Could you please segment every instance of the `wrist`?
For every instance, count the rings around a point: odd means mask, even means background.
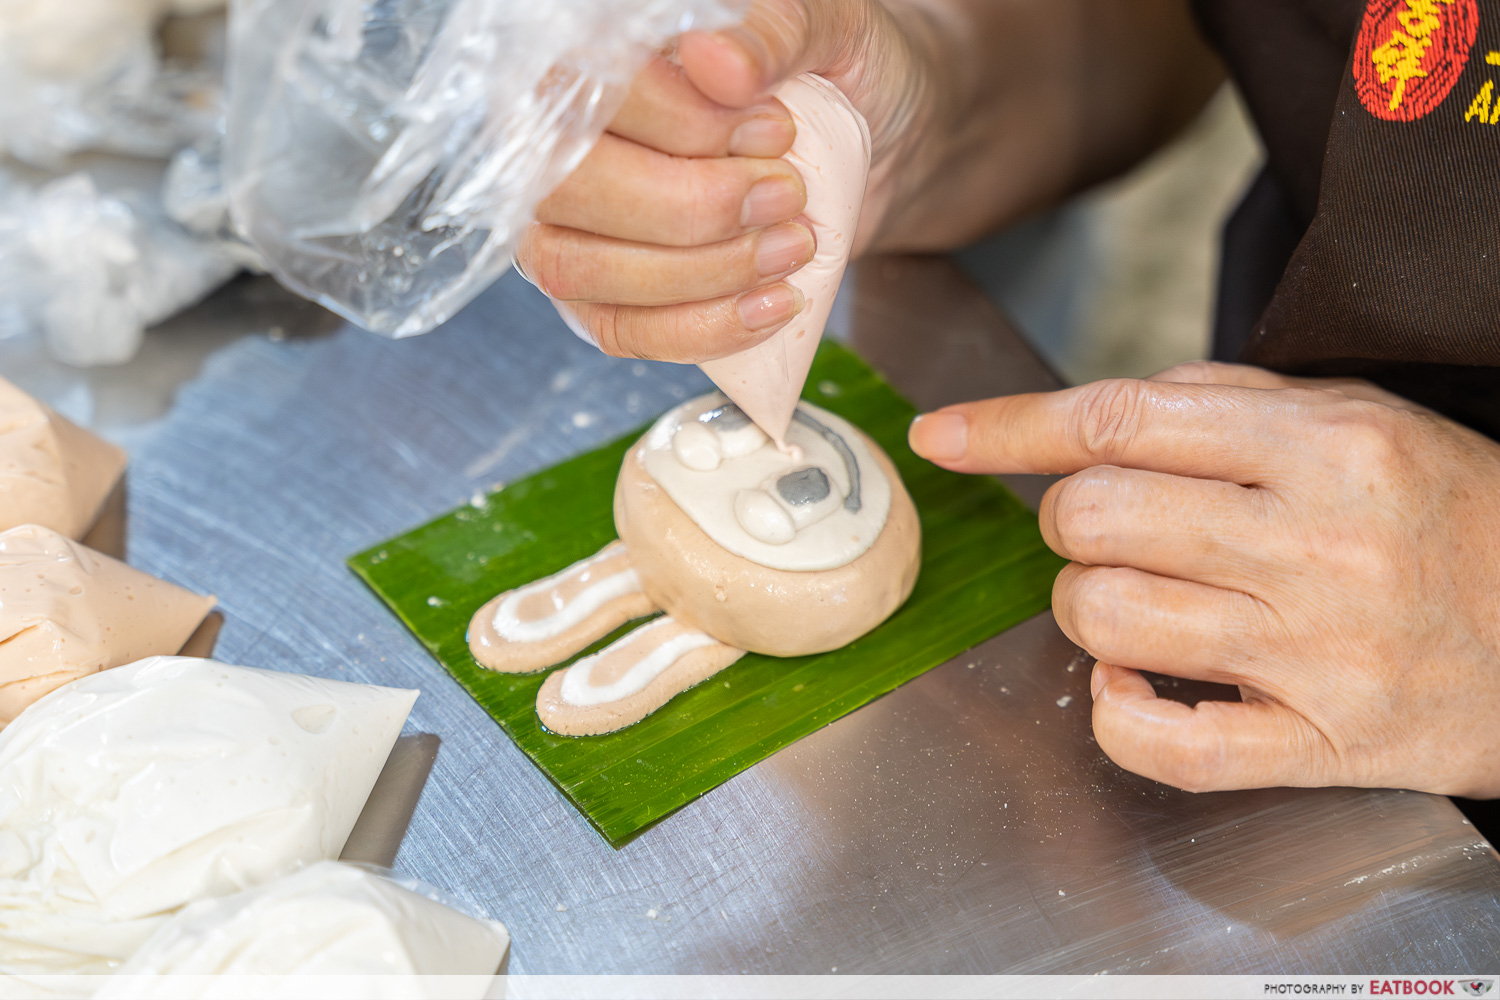
[[[964,28],[965,17],[947,5],[915,0],[886,0],[873,6],[881,22],[873,32],[860,76],[869,84],[865,102],[853,94],[851,99],[866,112],[872,135],[872,165],[855,252],[882,250],[911,241],[911,212],[926,190],[937,181],[960,144],[965,110],[974,104],[977,53]],[[889,79],[893,70],[900,75],[896,82]]]

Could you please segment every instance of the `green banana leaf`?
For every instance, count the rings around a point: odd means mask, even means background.
[[[922,571],[911,599],[889,620],[856,642],[832,652],[793,659],[750,654],[633,727],[603,736],[568,738],[543,730],[533,704],[546,673],[518,675],[489,672],[474,661],[464,641],[472,614],[495,594],[560,570],[613,540],[612,495],[618,468],[637,432],[503,488],[477,507],[468,505],[351,557],[349,564],[611,844],[618,847],[645,828],[771,754],[1047,607],[1060,560],[1043,546],[1035,516],[996,479],[951,474],[917,458],[905,440],[915,409],[848,348],[825,340],[815,360],[804,397],[863,428],[887,451],[900,471],[919,512],[923,533]]]

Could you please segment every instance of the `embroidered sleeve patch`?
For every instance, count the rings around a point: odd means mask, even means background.
[[[1353,57],[1353,71],[1359,100],[1371,114],[1383,120],[1409,122],[1422,118],[1443,102],[1459,78],[1477,34],[1479,16],[1477,0],[1369,0]]]

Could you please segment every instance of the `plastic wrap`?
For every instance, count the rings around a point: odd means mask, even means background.
[[[231,15],[226,183],[235,219],[282,282],[369,329],[394,337],[425,333],[454,313],[509,267],[516,242],[538,203],[580,162],[621,104],[631,79],[652,53],[682,31],[730,24],[744,12],[743,0],[246,0]]]
[[[241,894],[194,902],[167,921],[95,996],[101,998],[181,996],[181,976],[272,976],[270,995],[330,995],[321,976],[374,977],[361,983],[371,997],[423,996],[423,982],[402,981],[402,977],[444,975],[443,996],[484,996],[509,944],[508,930],[461,901],[426,884],[389,870],[325,860]]]
[[[187,658],[158,655],[76,680],[34,702],[0,733],[0,975],[102,971],[133,954],[171,912],[189,903],[265,884],[299,865],[339,855],[418,693]]]
[[[0,169],[0,327],[0,336],[40,332],[54,357],[75,365],[117,364],[129,360],[138,351],[145,327],[161,321],[199,300],[247,263],[245,251],[222,237],[192,233],[168,215],[160,193],[159,173],[114,184],[104,191],[90,172],[79,172],[33,187]],[[209,209],[199,205],[198,216],[211,223]]]
[[[0,0],[0,307],[0,336],[39,335],[56,358],[78,366],[127,362],[140,347],[143,329],[194,303],[249,262],[248,246],[234,239],[227,226],[227,197],[213,191],[214,147],[222,128],[223,19],[219,0]],[[165,204],[161,182],[166,159],[189,145],[208,154],[191,163],[197,173],[175,168]]]

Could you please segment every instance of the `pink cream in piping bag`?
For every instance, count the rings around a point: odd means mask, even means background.
[[[871,142],[866,121],[836,86],[812,73],[786,81],[775,94],[792,114],[798,133],[785,159],[799,170],[806,186],[807,200],[803,218],[810,226],[816,242],[815,258],[785,280],[804,293],[804,310],[765,341],[745,351],[699,365],[702,371],[786,452],[785,437],[849,259],[862,204],[871,158]],[[597,346],[596,341],[567,304],[553,299],[557,312],[578,337]]]
[[[849,259],[867,180],[871,156],[871,140],[865,119],[833,84],[816,75],[805,74],[784,83],[775,93],[792,115],[798,132],[786,159],[801,173],[808,193],[804,216],[816,239],[816,256],[786,280],[805,295],[804,310],[767,340],[741,353],[700,364],[701,368],[729,398],[785,451],[784,440]]]

